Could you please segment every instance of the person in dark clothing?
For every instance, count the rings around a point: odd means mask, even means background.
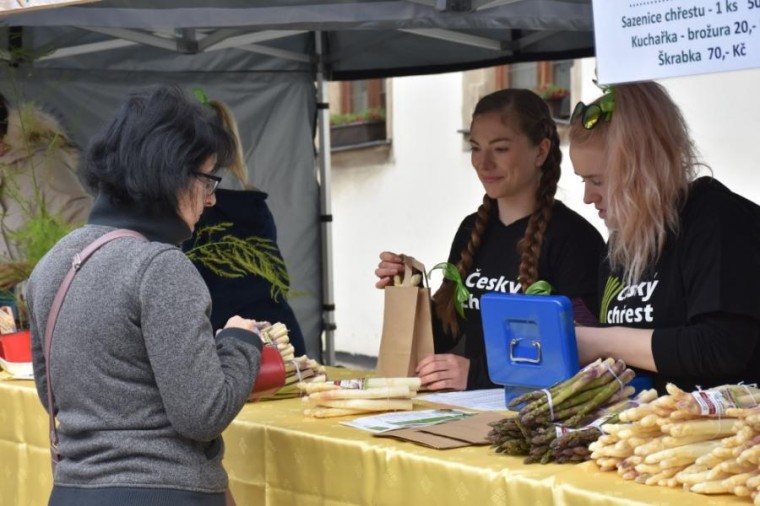
[[[576,319],[594,322],[598,265],[603,245],[602,237],[592,225],[554,198],[560,176],[561,153],[558,133],[547,104],[530,90],[506,89],[488,95],[479,101],[473,114],[471,129],[472,163],[486,192],[478,212],[465,218],[455,236],[448,261],[456,266],[471,295],[464,305],[464,319],[457,314],[453,282],[446,280],[432,298],[435,306],[434,323],[435,354],[420,360],[416,371],[426,389],[476,389],[497,387],[489,378],[480,310],[480,295],[489,292],[518,293],[539,280],[550,282],[557,294],[566,295],[572,300]],[[394,275],[404,272],[401,258],[394,253],[382,252],[376,274],[378,288],[386,287]]]
[[[578,104],[572,119],[570,155],[576,173],[583,178],[585,186],[584,202],[595,205],[610,231],[606,255],[600,271],[600,321],[606,328],[575,328],[581,362],[585,364],[601,357],[613,356],[652,375],[654,386],[663,394],[668,381],[687,391],[742,381],[760,383],[760,292],[756,287],[760,274],[760,207],[733,192],[711,177],[697,177],[699,162],[682,113],[664,89],[653,81],[613,86],[591,105]]]
[[[235,156],[226,169],[240,184],[244,190],[219,189],[216,193],[216,205],[205,210],[197,225],[192,239],[186,242],[183,247],[186,252],[216,243],[220,251],[230,251],[220,242],[225,236],[243,240],[253,238],[262,263],[257,268],[255,273],[248,271],[234,277],[216,272],[196,256],[191,258],[207,285],[212,299],[211,321],[213,328],[221,328],[231,316],[238,315],[259,321],[280,322],[288,328],[288,335],[296,356],[306,355],[305,342],[301,328],[287,299],[290,284],[288,272],[277,242],[277,231],[273,216],[266,202],[268,195],[249,184],[238,127],[232,112],[227,105],[219,101],[212,100],[207,104],[214,109],[220,122],[235,142]],[[224,231],[205,235],[204,230],[226,223]]]

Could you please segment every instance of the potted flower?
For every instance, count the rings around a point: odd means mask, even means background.
[[[332,147],[343,147],[363,144],[371,142],[385,140],[387,136],[386,134],[385,111],[383,108],[372,108],[358,113],[336,114],[331,115],[330,121],[331,127],[331,143]]]
[[[551,83],[545,83],[532,90],[548,103],[553,117],[566,117],[568,111],[563,111],[563,106],[570,93],[568,89]]]

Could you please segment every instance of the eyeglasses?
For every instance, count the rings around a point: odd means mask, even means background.
[[[608,92],[594,103],[587,105],[582,102],[577,103],[572,113],[570,122],[573,123],[580,118],[583,126],[586,130],[591,130],[598,124],[601,119],[610,122],[614,108],[614,98],[613,94]]]
[[[206,192],[206,196],[210,196],[214,194],[219,184],[222,180],[222,177],[209,174],[198,171],[194,171],[192,174],[196,176],[201,178]]]

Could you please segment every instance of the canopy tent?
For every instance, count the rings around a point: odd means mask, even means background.
[[[209,96],[230,103],[239,121],[252,182],[271,194],[270,204],[280,232],[279,241],[290,270],[294,289],[305,294],[291,300],[303,328],[308,352],[332,364],[334,323],[332,292],[329,127],[324,80],[347,80],[456,71],[524,61],[567,59],[593,55],[593,28],[590,0],[220,0],[212,4],[198,0],[148,1],[108,0],[95,3],[13,15],[0,19],[0,52],[10,65],[5,66],[0,91],[50,105],[61,114],[67,126],[82,146],[131,88],[144,84],[168,82],[203,86]],[[318,172],[314,164],[314,137],[319,133]],[[324,350],[318,337],[325,330]]]

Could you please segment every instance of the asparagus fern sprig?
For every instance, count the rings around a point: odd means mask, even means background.
[[[263,278],[271,284],[270,294],[273,300],[277,300],[280,296],[287,298],[290,288],[290,280],[284,260],[280,256],[278,247],[272,240],[255,236],[241,238],[225,232],[231,227],[232,223],[220,223],[199,228],[192,246],[186,253],[189,259],[194,262],[202,265],[221,278],[240,278],[251,275]]]
[[[59,217],[48,212],[46,208],[41,207],[36,214],[30,215],[27,222],[21,227],[14,231],[8,232],[8,236],[17,244],[18,248],[26,262],[32,267],[63,237],[73,230],[73,226],[66,223]]]

